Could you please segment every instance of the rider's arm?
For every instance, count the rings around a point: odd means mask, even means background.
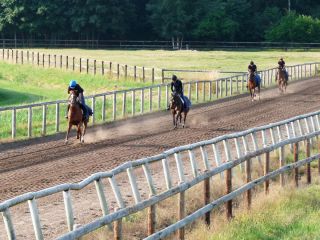
[[[84,92],[83,88],[79,85],[77,85],[76,89],[78,92],[79,93],[83,93]]]
[[[175,83],[171,82],[171,90],[173,93],[174,89],[173,88],[174,84]]]

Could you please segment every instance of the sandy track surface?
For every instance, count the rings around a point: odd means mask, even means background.
[[[172,121],[169,112],[161,112],[128,120],[96,127],[88,130],[85,144],[79,144],[73,137],[69,144],[64,144],[64,134],[57,135],[25,141],[6,143],[0,144],[0,201],[31,191],[35,191],[62,183],[79,181],[98,171],[105,171],[113,168],[124,162],[156,154],[173,147],[187,144],[211,138],[228,133],[240,131],[256,126],[267,124],[305,113],[319,110],[320,102],[320,83],[318,79],[311,79],[290,84],[285,95],[281,95],[276,88],[261,92],[261,101],[251,102],[248,96],[242,96],[193,107],[187,119],[187,129],[172,130]],[[61,201],[62,199],[49,200],[51,204]],[[47,204],[44,199],[40,204]],[[23,233],[20,237],[26,237]],[[49,234],[50,238],[54,235]]]

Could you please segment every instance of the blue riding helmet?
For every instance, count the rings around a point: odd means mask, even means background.
[[[71,80],[69,84],[69,86],[72,90],[73,89],[75,88],[77,84],[76,80]]]

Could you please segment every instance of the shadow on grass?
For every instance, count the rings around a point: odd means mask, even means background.
[[[44,97],[43,96],[27,93],[23,93],[11,90],[5,89],[1,89],[0,87],[0,106],[6,106],[19,104],[20,105],[23,103],[31,103],[39,101],[44,99]]]

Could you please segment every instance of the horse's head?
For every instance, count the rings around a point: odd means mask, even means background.
[[[78,94],[77,95],[77,90],[70,90],[69,103],[70,105],[74,105],[79,103]]]
[[[171,95],[171,99],[170,103],[171,101],[170,107],[171,105],[171,109],[173,109],[180,106],[181,104],[182,106],[182,104],[179,94],[175,92],[174,91]]]
[[[253,72],[251,70],[249,73],[249,81],[253,81],[254,83],[255,76]]]

